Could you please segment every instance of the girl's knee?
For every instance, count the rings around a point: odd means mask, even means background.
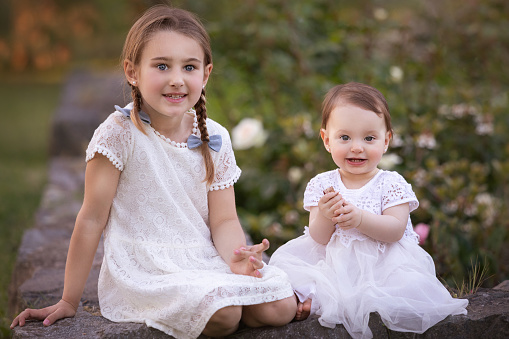
[[[292,321],[296,314],[298,304],[295,296],[288,298],[277,301],[272,304],[269,311],[271,317],[268,319],[273,319],[273,323],[269,325],[276,326],[282,326]]]
[[[224,336],[232,333],[236,331],[240,322],[242,314],[242,306],[230,306],[217,310],[209,320],[202,333],[208,336]]]
[[[272,302],[256,305],[246,306],[243,313],[243,320],[249,327],[270,326],[282,326],[290,322],[295,317],[297,310],[297,302],[295,296]]]

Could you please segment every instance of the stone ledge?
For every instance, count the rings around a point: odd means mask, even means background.
[[[484,289],[469,297],[470,303],[467,316],[450,316],[422,334],[404,333],[387,330],[376,313],[371,315],[370,326],[373,332],[374,338],[402,339],[419,338],[447,338],[452,339],[509,338],[509,291],[490,289]],[[17,327],[13,332],[13,338],[69,338],[74,337],[100,339],[121,338],[152,338],[156,339],[173,338],[164,333],[141,324],[129,323],[114,323],[89,310],[87,312],[84,307],[80,307],[75,318],[64,319],[45,329],[40,322],[29,322],[23,327]],[[269,339],[292,338],[329,338],[346,339],[350,337],[342,325],[332,329],[322,327],[315,318],[300,322],[294,322],[282,327],[277,328],[267,327],[254,329],[248,328],[242,328],[233,335],[226,337],[232,339]],[[199,338],[207,338],[203,336]]]

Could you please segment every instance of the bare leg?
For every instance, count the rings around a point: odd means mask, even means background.
[[[242,319],[245,324],[250,327],[273,326],[282,326],[290,322],[295,316],[297,309],[297,298],[294,296],[284,299],[272,302],[255,305],[243,306]]]
[[[228,335],[234,333],[238,328],[239,324],[242,314],[242,306],[228,306],[217,311],[210,319],[202,333],[207,336],[214,337],[220,337]]]
[[[312,299],[306,299],[302,304],[299,300],[298,304],[298,308],[294,320],[299,321],[304,320],[308,318],[310,314]]]

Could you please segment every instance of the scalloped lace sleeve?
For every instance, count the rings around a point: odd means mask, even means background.
[[[112,113],[95,131],[86,151],[86,160],[87,162],[94,158],[95,154],[98,153],[107,157],[118,170],[123,171],[130,150],[132,145],[132,134],[129,125],[130,122],[119,113]]]
[[[382,195],[382,211],[388,208],[405,203],[409,203],[410,211],[411,212],[417,208],[419,204],[415,194],[412,189],[411,185],[407,183],[405,179],[399,174],[395,172],[392,172],[391,179],[384,185]]]
[[[241,175],[241,169],[237,166],[235,156],[233,150],[231,140],[228,131],[224,128],[220,126],[219,131],[222,136],[223,144],[216,161],[214,161],[215,171],[215,178],[209,189],[210,191],[222,189],[225,189],[234,185]]]
[[[331,186],[336,190],[338,189],[337,184],[337,180],[335,180],[335,170],[319,174],[310,180],[306,187],[304,194],[303,206],[306,211],[310,211],[310,208],[318,205],[318,202],[324,194],[323,190]]]

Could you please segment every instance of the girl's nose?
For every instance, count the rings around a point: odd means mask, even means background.
[[[171,86],[177,88],[181,87],[184,83],[182,75],[181,76],[180,72],[176,71],[171,74],[170,83]]]

